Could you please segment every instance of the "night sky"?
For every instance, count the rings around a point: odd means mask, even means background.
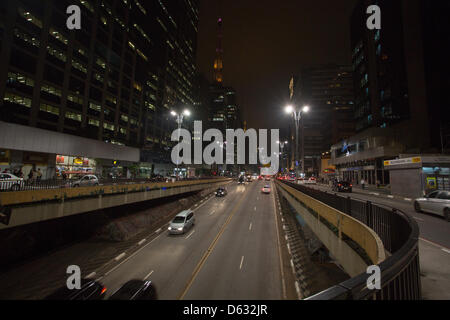
[[[197,55],[197,62],[200,72],[211,82],[213,74],[212,67],[215,55],[217,22],[220,11],[224,21],[223,33],[224,63],[224,85],[232,86],[237,90],[238,102],[242,110],[243,120],[247,120],[248,128],[279,128],[286,127],[286,121],[290,118],[283,113],[283,107],[287,102],[290,76],[297,73],[304,66],[333,63],[351,64],[350,33],[350,17],[357,0],[284,0],[280,1],[268,0],[224,0],[220,6],[218,0],[201,0]]]

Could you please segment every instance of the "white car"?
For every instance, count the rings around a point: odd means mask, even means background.
[[[18,191],[22,189],[24,185],[24,181],[23,178],[20,178],[12,174],[6,173],[0,173],[0,190],[5,191]]]
[[[94,175],[86,175],[81,178],[72,182],[71,185],[73,187],[78,187],[93,186],[97,186],[99,185],[99,181],[97,177]]]
[[[414,208],[416,212],[426,212],[435,214],[443,216],[448,221],[450,221],[450,191],[445,191],[439,190],[430,193],[423,198],[419,198],[415,200],[414,204]]]
[[[270,185],[266,185],[262,188],[261,192],[262,190],[262,193],[269,194],[271,192],[271,188]]]

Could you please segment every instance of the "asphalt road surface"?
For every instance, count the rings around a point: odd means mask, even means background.
[[[108,288],[107,297],[115,292],[122,284],[132,279],[151,280],[155,285],[160,299],[184,299],[193,300],[200,299],[237,300],[241,299],[252,300],[283,299],[283,287],[280,266],[280,251],[278,246],[274,193],[268,195],[260,193],[265,181],[255,181],[244,186],[233,183],[227,185],[228,195],[222,198],[213,197],[193,209],[196,222],[194,226],[183,235],[168,235],[167,224],[155,238],[147,240],[140,250],[124,259],[98,279]]]
[[[420,237],[423,239],[450,249],[450,223],[445,221],[444,217],[426,213],[418,213],[414,211],[413,200],[409,201],[387,198],[386,196],[382,197],[373,195],[369,193],[366,193],[357,189],[352,193],[338,193],[341,195],[365,201],[370,201],[398,209],[412,216],[418,223],[420,231]],[[331,192],[331,188],[323,185],[315,185],[309,187],[325,191]]]

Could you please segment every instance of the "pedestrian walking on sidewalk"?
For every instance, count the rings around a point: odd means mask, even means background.
[[[364,179],[361,179],[361,186],[364,191],[365,188],[365,183]]]

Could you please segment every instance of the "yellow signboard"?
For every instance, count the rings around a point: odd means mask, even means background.
[[[437,187],[436,181],[436,177],[427,177],[427,188],[430,189],[436,189]]]
[[[414,157],[412,158],[407,158],[403,159],[391,160],[384,161],[384,166],[402,165],[407,164],[414,164],[423,162],[421,157]]]

